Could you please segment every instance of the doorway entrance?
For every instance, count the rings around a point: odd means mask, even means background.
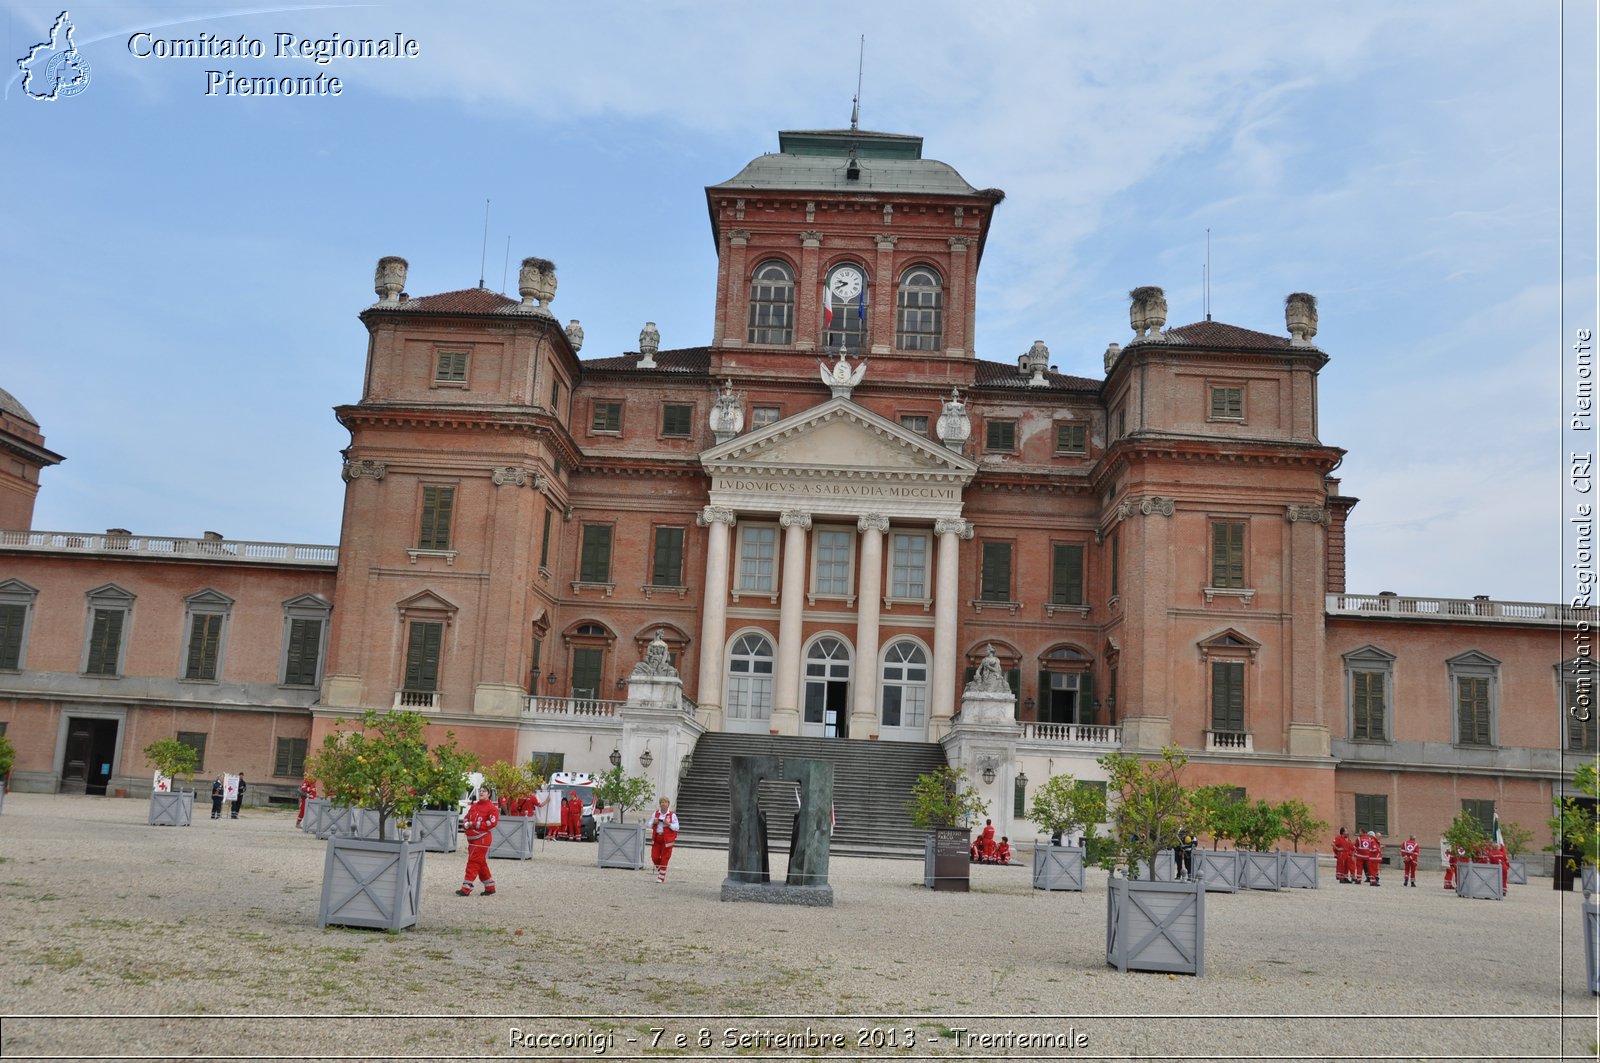
[[[806,654],[804,696],[801,735],[827,737],[847,737],[849,710],[849,693],[851,666],[850,650],[842,640],[834,637],[823,637],[813,642]]]
[[[116,719],[85,717],[68,717],[60,790],[64,794],[106,795],[116,757],[119,723]]]

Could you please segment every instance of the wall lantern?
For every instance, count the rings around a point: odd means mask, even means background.
[[[653,762],[653,757],[647,746],[641,755],[639,761],[641,768],[648,769]]]
[[[982,771],[982,775],[983,781],[987,784],[992,784],[996,776],[995,769],[991,766],[985,766]]]
[[[619,768],[622,761],[622,757],[618,748],[614,748],[609,755],[608,759],[613,768]]]

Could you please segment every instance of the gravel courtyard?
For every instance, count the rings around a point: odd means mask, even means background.
[[[494,861],[498,896],[456,898],[465,853],[427,855],[421,925],[398,934],[316,926],[325,845],[293,829],[292,812],[248,808],[238,820],[211,821],[203,807],[190,828],[148,828],[144,800],[8,794],[0,827],[0,1059],[519,1059],[740,1058],[1371,1059],[1593,1059],[1600,1031],[1583,979],[1581,897],[1536,878],[1501,902],[1459,900],[1427,872],[1419,889],[1337,886],[1325,866],[1321,890],[1208,895],[1205,976],[1121,973],[1105,965],[1105,873],[1093,871],[1085,894],[1034,892],[1026,867],[974,867],[971,895],[921,889],[919,862],[835,858],[833,909],[721,903],[725,852],[681,849],[664,887],[649,873],[596,869],[593,844],[546,843],[530,862]]]

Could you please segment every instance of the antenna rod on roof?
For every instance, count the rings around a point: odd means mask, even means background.
[[[864,33],[860,38],[858,57],[858,82],[857,91],[853,100],[851,120],[851,130],[856,131],[858,127],[859,115],[859,105],[861,93],[863,64],[864,64]]]
[[[484,281],[486,258],[487,235],[489,220],[490,200],[486,197],[485,204],[485,214],[482,247],[480,259],[480,277],[478,283],[480,289],[484,287]]]
[[[1210,291],[1211,267],[1210,236],[1210,230],[1207,226],[1206,233],[1206,261],[1203,280],[1203,297],[1205,318],[1206,322],[1211,320]]]
[[[509,259],[509,254],[511,239],[508,233],[505,256],[503,265],[502,284],[501,293],[505,295],[508,275]]]

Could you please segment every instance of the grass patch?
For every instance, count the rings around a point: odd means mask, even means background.
[[[73,950],[69,952],[47,952],[42,955],[42,961],[46,966],[56,970],[69,970],[80,966],[86,961],[82,950]]]

